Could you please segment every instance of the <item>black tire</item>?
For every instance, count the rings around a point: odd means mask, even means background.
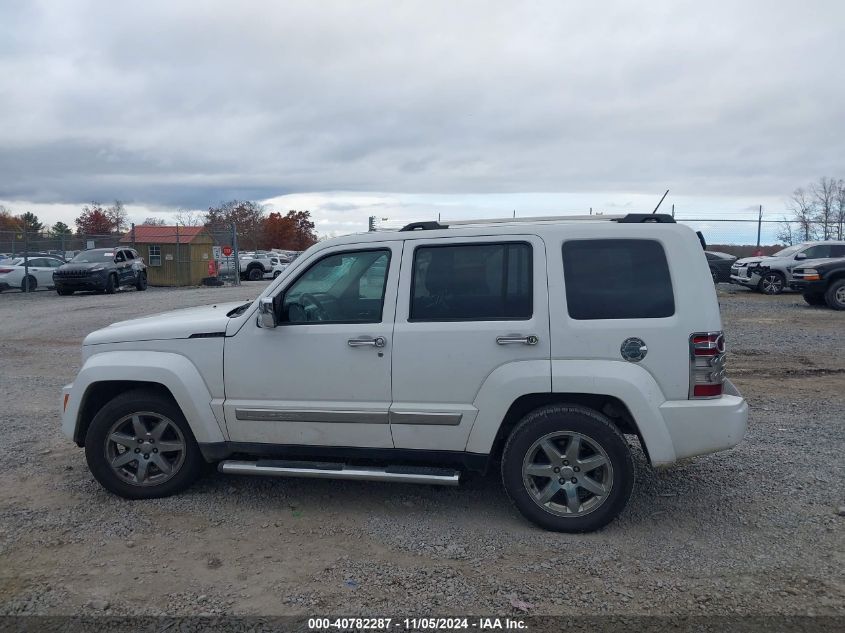
[[[104,291],[107,294],[114,294],[118,287],[117,276],[113,273],[108,275],[106,285]]]
[[[784,275],[776,271],[768,271],[762,275],[757,287],[760,292],[767,295],[778,295],[782,293],[785,287],[786,283]]]
[[[38,285],[36,278],[31,275],[23,277],[20,288],[22,292],[26,292],[28,286],[29,292],[35,291]]]
[[[145,272],[142,271],[138,273],[138,279],[135,285],[136,291],[145,291],[147,288],[147,276]]]
[[[259,266],[255,266],[248,269],[247,274],[249,281],[258,281],[262,279],[264,274],[263,268]]]
[[[595,410],[576,405],[551,405],[534,410],[523,418],[512,432],[505,446],[502,461],[502,478],[506,492],[516,507],[526,518],[544,529],[563,532],[590,532],[604,527],[623,511],[632,493],[635,478],[633,458],[624,437],[608,418]],[[568,516],[557,514],[536,502],[523,478],[523,464],[536,443],[546,436],[560,432],[573,432],[599,446],[605,453],[613,475],[604,470],[611,489],[602,502],[595,509],[576,516]],[[562,493],[558,491],[553,499]]]
[[[179,407],[171,400],[147,389],[136,389],[119,395],[106,404],[94,417],[85,435],[85,455],[90,471],[101,485],[114,494],[129,499],[145,499],[169,496],[185,490],[199,477],[204,462],[193,434]],[[179,428],[185,440],[185,455],[177,471],[163,483],[143,486],[132,483],[121,477],[112,469],[107,454],[107,437],[112,426],[123,417],[141,412],[148,412],[164,416]]]
[[[65,289],[57,288],[56,290],[59,296],[69,296],[74,294],[74,290],[70,289]]]
[[[825,297],[824,293],[805,293],[802,295],[806,303],[812,306],[820,306],[825,305]]]
[[[274,271],[273,275],[273,279],[276,279],[281,273],[281,271],[277,271],[279,270],[275,271]]]
[[[833,281],[829,286],[825,294],[825,299],[828,306],[833,309],[838,310],[845,310],[845,278]]]

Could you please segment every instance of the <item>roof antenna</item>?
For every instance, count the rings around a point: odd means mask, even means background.
[[[668,194],[669,193],[669,189],[667,189],[665,193],[663,195],[652,213],[652,214],[656,214],[657,211],[659,207],[662,203],[665,198]]]

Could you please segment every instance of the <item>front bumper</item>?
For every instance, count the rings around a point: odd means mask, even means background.
[[[755,273],[749,273],[749,276],[741,275],[738,273],[743,272],[747,272],[746,269],[731,268],[730,282],[739,285],[756,288],[760,280],[760,276]]]
[[[725,381],[723,396],[711,399],[667,401],[659,407],[674,447],[676,459],[717,452],[736,446],[745,437],[749,409],[748,404],[730,381]]]
[[[797,280],[793,280],[789,282],[789,287],[794,290],[804,293],[813,293],[824,294],[827,288],[826,282],[822,280],[815,281]]]
[[[53,283],[56,289],[67,290],[104,290],[107,283],[107,275],[90,275],[83,277],[65,277],[53,276]]]

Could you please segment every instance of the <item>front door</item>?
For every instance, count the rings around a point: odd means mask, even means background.
[[[276,328],[262,328],[254,321],[245,324],[234,337],[225,340],[224,363],[226,398],[224,406],[227,426],[231,441],[279,444],[392,448],[388,413],[391,400],[391,358],[393,325],[401,250],[400,240],[339,246],[314,253],[273,297],[279,323]]]

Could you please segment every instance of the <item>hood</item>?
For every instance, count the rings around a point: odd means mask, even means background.
[[[795,268],[816,268],[816,267],[831,263],[838,264],[845,262],[845,258],[822,258],[820,259],[812,259],[802,260],[797,264]]]
[[[57,272],[72,271],[84,271],[92,269],[96,267],[110,267],[113,263],[109,260],[105,260],[101,262],[85,263],[66,263],[56,269]]]
[[[764,260],[773,259],[777,259],[770,256],[758,256],[754,257],[750,257],[738,259],[733,263],[740,264],[744,264],[749,265],[758,263]]]
[[[155,340],[185,339],[198,336],[224,336],[229,319],[227,313],[245,302],[230,302],[178,310],[115,323],[88,335],[82,345]]]

